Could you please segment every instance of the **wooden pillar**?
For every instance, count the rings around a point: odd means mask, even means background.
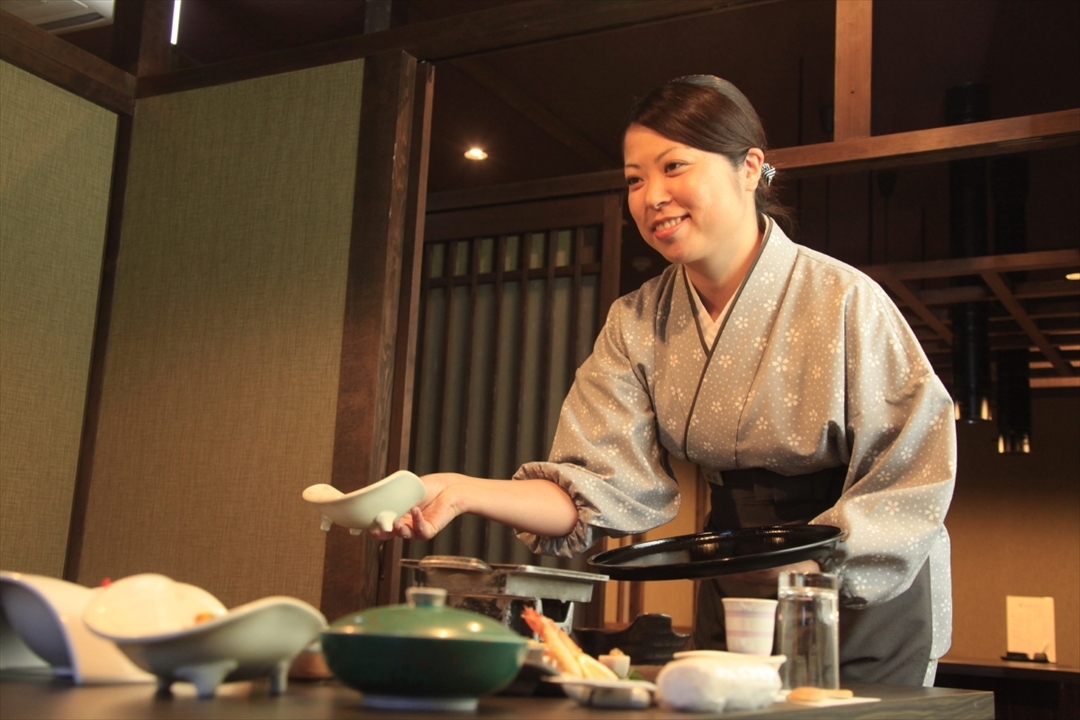
[[[347,493],[381,479],[387,473],[402,262],[406,240],[408,194],[417,190],[408,186],[416,70],[416,59],[400,50],[369,57],[365,59],[352,229],[343,330],[332,476],[332,485]],[[377,604],[380,552],[379,543],[367,533],[355,537],[337,525],[327,534],[321,607],[328,619]]]
[[[413,117],[413,138],[410,150],[409,184],[403,248],[400,306],[397,330],[397,340],[387,473],[409,468],[414,400],[414,383],[420,313],[420,294],[422,282],[423,246],[426,211],[428,165],[435,73],[435,67],[429,63],[421,63],[417,67]],[[383,545],[378,591],[378,605],[392,604],[398,601],[402,539],[396,538]]]
[[[834,141],[871,136],[871,77],[872,43],[872,0],[836,0],[836,11],[834,85]]]
[[[156,75],[171,71],[172,48],[170,43],[174,2],[170,0],[117,0],[114,5],[111,54],[112,64],[135,76]]]

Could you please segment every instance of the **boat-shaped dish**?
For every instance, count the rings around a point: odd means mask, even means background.
[[[91,633],[83,623],[83,613],[91,598],[100,591],[56,578],[26,573],[0,571],[0,669],[36,669],[47,670],[60,677],[68,677],[76,684],[94,684],[152,682],[153,676],[136,667],[114,644]]]
[[[325,616],[308,604],[295,598],[280,596],[266,597],[228,610],[212,595],[204,590],[155,574],[140,574],[116,581],[96,595],[87,606],[84,615],[86,626],[97,635],[114,643],[136,665],[157,677],[159,690],[166,692],[174,681],[185,681],[195,684],[199,697],[212,697],[219,683],[269,677],[271,695],[285,692],[290,661],[313,641],[326,626]]]
[[[348,528],[352,534],[360,534],[366,530],[380,528],[387,532],[391,531],[394,522],[422,500],[425,493],[425,485],[414,473],[402,470],[372,484],[349,493],[343,493],[329,484],[316,484],[305,489],[302,494],[303,499],[314,505],[321,515],[321,529],[327,532],[334,523]]]

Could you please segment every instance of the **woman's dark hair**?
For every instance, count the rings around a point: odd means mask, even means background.
[[[765,133],[759,117],[748,99],[730,82],[714,76],[694,75],[674,79],[657,88],[635,103],[628,114],[624,130],[636,124],[693,148],[725,156],[737,168],[743,163],[750,148],[767,149]],[[775,191],[763,174],[756,189],[755,202],[760,227],[764,230],[764,219],[759,216],[766,214],[778,219],[790,230],[794,227],[792,212],[777,199]]]

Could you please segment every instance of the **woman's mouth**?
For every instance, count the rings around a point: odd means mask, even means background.
[[[658,239],[665,239],[673,234],[682,222],[688,216],[680,216],[663,220],[657,223],[653,227],[654,236]]]

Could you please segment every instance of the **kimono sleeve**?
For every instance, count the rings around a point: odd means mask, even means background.
[[[956,441],[951,397],[932,369],[904,318],[881,289],[868,283],[849,300],[845,332],[847,407],[846,435],[851,457],[844,491],[835,506],[812,522],[839,526],[848,532],[836,555],[823,563],[827,569],[842,575],[841,595],[847,607],[863,607],[885,602],[906,591],[929,556],[934,583],[948,582],[948,538],[943,521],[953,493],[956,468]]]
[[[645,531],[674,519],[680,504],[680,492],[658,444],[655,413],[648,387],[648,370],[643,362],[633,362],[628,347],[635,347],[635,355],[647,356],[655,337],[648,317],[629,295],[615,303],[595,344],[593,353],[577,371],[574,383],[562,407],[549,461],[524,464],[514,476],[514,480],[543,478],[559,484],[570,495],[578,510],[578,525],[565,537],[544,537],[522,532],[517,535],[534,552],[569,557],[582,553],[603,535],[617,536]]]

